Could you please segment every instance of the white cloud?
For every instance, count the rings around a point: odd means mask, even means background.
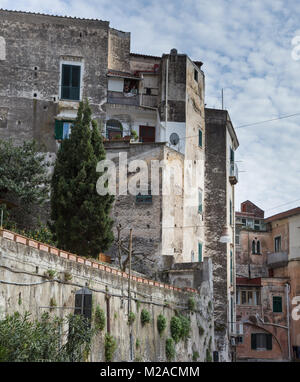
[[[175,47],[181,52],[189,54],[193,58],[204,62],[203,68],[206,78],[206,102],[208,107],[221,107],[221,89],[224,88],[225,104],[236,127],[245,124],[274,118],[284,115],[300,112],[299,96],[300,92],[300,61],[293,61],[291,57],[292,46],[291,41],[293,37],[300,34],[299,24],[300,8],[295,0],[255,0],[248,2],[237,0],[203,0],[195,2],[191,0],[169,0],[162,2],[151,0],[113,0],[82,0],[66,1],[58,0],[30,1],[18,0],[13,1],[0,0],[0,7],[3,8],[108,20],[114,28],[132,32],[132,51],[142,53],[157,55],[168,52]],[[278,211],[272,207],[300,198],[300,116],[251,127],[237,129],[240,146],[236,156],[241,168],[240,182],[237,188],[237,205],[248,198],[265,210]],[[299,201],[278,209],[290,208],[300,205]]]

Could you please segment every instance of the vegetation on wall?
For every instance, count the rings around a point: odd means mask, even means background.
[[[168,361],[174,360],[176,352],[175,351],[175,346],[174,342],[172,338],[168,338],[167,340],[166,338],[166,357]]]
[[[106,317],[104,312],[100,307],[98,304],[95,310],[94,317],[94,324],[96,331],[103,331],[105,327],[106,321]]]
[[[196,303],[194,298],[192,297],[191,296],[188,300],[188,309],[192,312],[194,312],[196,307]]]
[[[113,222],[109,215],[114,198],[110,195],[101,196],[97,193],[96,186],[98,180],[103,174],[96,171],[98,162],[104,160],[106,156],[102,137],[95,121],[91,121],[91,109],[87,101],[80,103],[76,119],[69,138],[62,140],[55,164],[51,185],[51,216],[52,220],[51,229],[60,248],[86,257],[97,258],[100,252],[107,250],[113,242],[112,226]]]
[[[191,324],[190,319],[184,316],[179,314],[180,315],[174,316],[172,317],[171,322],[171,328],[170,326],[171,331],[171,335],[175,342],[176,343],[177,343],[181,340],[186,340],[189,336],[189,335],[191,328]]]
[[[85,318],[79,315],[74,316],[70,315],[63,319],[56,317],[51,317],[48,313],[44,313],[39,320],[30,320],[30,314],[26,312],[23,316],[18,313],[14,313],[13,315],[9,315],[4,319],[0,321],[0,362],[36,362],[40,361],[59,362],[79,362],[84,360],[84,356],[90,351],[90,345],[93,334]],[[67,337],[67,341],[61,345],[61,331],[65,324],[68,328]]]
[[[157,319],[157,328],[160,335],[162,335],[162,334],[166,328],[167,324],[167,322],[166,317],[161,314],[160,314]]]
[[[115,352],[117,348],[117,345],[116,340],[111,334],[107,333],[106,332],[105,339],[105,358],[106,362],[111,362],[113,358]]]
[[[142,309],[141,314],[141,322],[143,326],[150,322],[151,319],[149,311],[145,309]]]
[[[132,312],[130,312],[128,318],[128,324],[131,325],[132,325],[135,320],[136,317],[134,313]]]

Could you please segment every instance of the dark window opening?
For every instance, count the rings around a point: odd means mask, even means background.
[[[261,333],[257,333],[257,334],[252,333],[251,336],[251,349],[254,350],[272,350],[272,334]]]
[[[146,88],[146,95],[151,95],[151,88]]]
[[[108,120],[106,124],[106,137],[110,140],[114,139],[115,138],[122,138],[123,134],[123,128],[121,122],[117,121],[119,120],[112,119],[110,120]]]
[[[61,99],[72,100],[80,100],[80,83],[81,67],[77,65],[70,65],[64,64],[63,63],[62,68]]]
[[[203,134],[201,129],[199,129],[199,133],[198,142],[199,147],[202,147],[203,143]]]
[[[282,313],[282,297],[278,296],[273,296],[273,312],[276,313]]]
[[[79,314],[83,316],[90,321],[91,321],[92,315],[92,292],[87,288],[83,288],[75,293],[75,308],[74,315]]]
[[[281,237],[279,236],[280,237],[275,237],[274,241],[275,247],[275,252],[280,252],[281,250]]]
[[[194,79],[197,83],[198,81],[198,72],[195,68],[194,70]]]
[[[139,141],[142,142],[155,142],[155,127],[149,126],[140,126],[139,129]]]
[[[129,96],[133,96],[138,94],[138,82],[137,80],[133,80],[125,79],[124,82],[124,87],[123,92],[127,94]]]

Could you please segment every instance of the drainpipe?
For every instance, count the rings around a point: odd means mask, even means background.
[[[165,92],[166,90],[165,99],[165,128],[167,131],[168,114],[168,81],[169,63],[169,58],[167,58],[166,65],[166,87]]]
[[[290,338],[290,314],[289,307],[290,309],[289,299],[290,285],[287,283],[285,284],[286,288],[286,300],[287,318],[287,326],[288,344],[288,357],[290,361],[291,359],[291,355]]]

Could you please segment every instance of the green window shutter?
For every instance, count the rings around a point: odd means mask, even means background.
[[[272,334],[267,334],[266,337],[266,349],[268,350],[272,350]]]
[[[256,338],[256,334],[252,333],[251,336],[251,348],[252,350],[256,350],[257,346]]]
[[[199,143],[198,141],[199,147],[202,147],[203,143],[203,134],[201,129],[199,129]]]
[[[282,313],[282,297],[278,296],[273,296],[273,312],[278,313]]]
[[[60,140],[63,139],[63,121],[57,120],[55,120],[55,138],[56,140]]]
[[[199,242],[198,245],[198,261],[201,262],[203,261],[203,255],[202,253],[203,247],[202,243]]]
[[[202,191],[199,191],[198,195],[199,199],[198,204],[198,212],[201,213],[203,212],[203,198]]]

